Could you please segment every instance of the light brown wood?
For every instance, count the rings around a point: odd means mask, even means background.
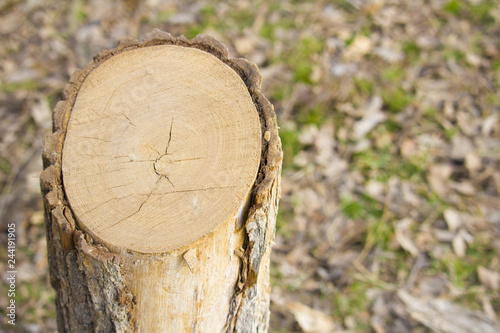
[[[43,153],[44,169],[40,178],[46,214],[47,240],[51,282],[56,290],[57,321],[60,332],[266,332],[268,327],[270,294],[269,267],[279,196],[282,153],[274,109],[260,91],[260,75],[256,66],[242,59],[230,59],[225,47],[211,37],[203,36],[190,40],[155,31],[144,41],[125,41],[113,50],[105,50],[84,70],[75,72],[54,111],[54,131],[47,139]]]
[[[164,253],[188,244],[212,231],[227,219],[232,218],[244,202],[255,180],[260,158],[262,135],[257,111],[241,78],[230,68],[214,56],[197,49],[171,45],[163,45],[133,50],[113,57],[91,72],[81,86],[72,112],[64,145],[62,162],[64,186],[70,205],[82,227],[98,240],[110,247],[146,253]]]

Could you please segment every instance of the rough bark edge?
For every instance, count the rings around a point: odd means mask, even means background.
[[[263,260],[269,254],[273,240],[280,188],[280,176],[282,160],[282,152],[275,112],[272,105],[261,92],[261,75],[256,65],[244,59],[231,59],[225,46],[211,36],[202,34],[189,41],[185,36],[176,37],[155,28],[144,41],[130,40],[121,41],[115,49],[102,51],[95,56],[93,62],[84,69],[75,71],[64,89],[62,99],[56,106],[53,113],[53,133],[47,137],[42,157],[44,168],[40,178],[44,201],[51,283],[57,292],[56,302],[58,327],[65,332],[71,332],[77,327],[86,327],[95,332],[125,332],[134,331],[134,322],[130,317],[134,303],[133,296],[126,291],[120,271],[119,255],[110,252],[105,246],[95,243],[91,237],[78,228],[63,189],[61,162],[63,145],[72,108],[82,83],[92,70],[113,56],[133,49],[158,45],[175,45],[200,49],[217,57],[238,73],[246,85],[259,114],[262,132],[262,145],[261,162],[251,198],[252,204],[249,210],[246,226],[248,239],[245,245],[239,281],[232,298],[225,332],[267,332],[269,317],[269,261],[261,268]],[[99,279],[90,279],[96,272],[104,272]],[[81,304],[81,310],[67,306],[76,303]],[[80,288],[75,288],[73,281],[79,281]],[[87,309],[93,309],[89,315]],[[66,297],[72,297],[71,302]]]

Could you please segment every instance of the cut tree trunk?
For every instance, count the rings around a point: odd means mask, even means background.
[[[115,49],[101,52],[87,68],[73,75],[54,111],[53,132],[47,139],[43,155],[44,169],[41,175],[41,186],[44,197],[51,282],[56,291],[57,319],[60,332],[267,332],[269,318],[269,264],[279,198],[282,151],[273,107],[260,91],[261,78],[256,66],[242,59],[230,59],[226,48],[209,36],[198,36],[192,41],[155,30],[145,41],[124,41]]]

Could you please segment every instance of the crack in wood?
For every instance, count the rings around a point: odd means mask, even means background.
[[[128,121],[132,126],[137,126],[130,120],[129,116],[128,118],[125,114],[122,114]]]
[[[111,201],[116,199],[117,198],[112,198],[104,202],[102,202],[93,208],[85,212],[84,214],[86,214],[90,213],[100,207],[110,202]]]
[[[83,136],[84,137],[80,137],[78,138],[88,139],[92,139],[102,141],[108,143],[109,143],[113,142],[105,139],[95,137]]]
[[[115,185],[117,186],[110,187],[110,189],[113,189],[126,186],[132,185],[135,183],[133,182],[129,183],[120,185]]]
[[[223,186],[203,188],[194,189],[180,190],[153,194],[154,195],[163,195],[177,193],[189,192],[202,191],[206,191],[215,189],[220,189],[233,188],[238,186],[234,186],[230,185],[231,186]]]
[[[158,188],[159,182],[161,178],[161,175],[157,180],[154,187],[153,188],[147,195],[146,199],[142,202],[137,210],[133,213],[110,225],[107,229],[109,229],[117,225],[123,221],[134,216],[135,215],[139,213],[142,208],[152,195],[154,191]]]
[[[195,158],[190,158],[175,160],[174,159],[171,163],[186,161],[193,160],[197,160],[205,158],[203,157],[193,157]]]
[[[168,148],[169,148],[172,136],[173,121],[173,117],[172,117],[170,126],[169,135],[168,141],[166,146],[164,155],[167,155],[168,153]]]
[[[117,172],[123,170],[127,170],[127,168],[121,168],[113,170],[98,172],[99,173],[87,174],[84,176],[89,176],[100,175],[113,172]]]

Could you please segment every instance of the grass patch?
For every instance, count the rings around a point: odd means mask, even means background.
[[[30,91],[34,91],[39,89],[39,87],[36,81],[32,80],[27,80],[25,81],[18,82],[4,83],[0,83],[0,92],[13,93],[21,90]]]
[[[466,57],[464,53],[462,51],[453,49],[454,50],[446,50],[444,53],[444,58],[448,61],[461,62],[465,61]]]
[[[167,11],[160,11],[157,16],[157,18],[156,18],[158,23],[164,22],[168,21],[171,17],[175,15],[175,11],[169,10],[165,10]]]
[[[311,75],[313,71],[314,57],[322,52],[324,45],[323,41],[315,37],[304,37],[297,43],[291,47],[288,51],[283,53],[281,57],[274,60],[277,63],[284,63],[293,73],[293,78],[294,82],[302,82],[308,84],[312,84]]]
[[[12,165],[8,159],[4,158],[0,158],[0,172],[4,174],[8,174],[10,173],[12,169]]]
[[[342,211],[346,217],[353,219],[368,219],[373,218],[378,219],[382,217],[383,213],[383,208],[381,204],[370,196],[363,194],[361,194],[358,198],[354,198],[350,196],[341,197],[340,202]]]
[[[310,109],[303,108],[298,112],[297,117],[299,124],[313,124],[318,126],[318,127],[323,123],[326,118],[325,110],[323,105],[319,104],[314,107]]]
[[[495,249],[493,248],[491,240],[486,239],[487,236],[482,236],[479,233],[475,238],[474,242],[468,246],[465,257],[460,258],[453,253],[451,249],[439,259],[431,255],[432,272],[445,272],[451,284],[463,292],[455,301],[459,304],[463,305],[469,308],[477,309],[481,309],[481,301],[475,291],[470,291],[470,288],[480,284],[477,274],[477,270],[479,266],[488,266],[496,255]]]
[[[290,29],[294,27],[294,21],[287,18],[282,18],[278,21],[273,23],[267,23],[263,24],[259,30],[259,35],[271,41],[275,41],[275,33],[277,29],[281,28],[285,30],[286,30]],[[251,22],[253,23],[254,16],[251,17]]]
[[[369,248],[376,246],[385,250],[394,232],[394,228],[391,223],[383,220],[383,205],[371,197],[365,194],[361,194],[358,198],[346,197],[341,198],[341,207],[342,211],[348,218],[355,219],[361,219],[367,221],[367,228],[365,236],[365,244],[367,244]]]
[[[275,87],[274,87],[272,91],[271,97],[272,101],[282,101],[286,99],[290,96],[290,88],[285,85],[279,85]]]
[[[189,40],[195,37],[199,34],[204,32],[210,27],[214,27],[219,31],[224,31],[223,26],[216,26],[218,21],[215,6],[207,5],[201,9],[199,13],[200,17],[200,23],[191,27],[186,31],[185,35]]]
[[[364,95],[369,96],[373,95],[374,91],[374,82],[363,78],[357,78],[355,79],[354,80],[354,85],[356,89],[359,93]]]
[[[414,63],[419,59],[421,51],[421,48],[412,40],[407,40],[402,43],[402,48],[401,46],[402,51],[412,63]]]
[[[292,231],[289,227],[293,220],[294,215],[291,209],[287,209],[283,207],[278,210],[278,212],[276,222],[276,231],[277,235],[281,235],[284,239],[288,239],[292,236],[293,232]]]
[[[356,318],[356,328],[361,332],[366,332],[370,331],[370,328],[367,316],[361,314],[366,311],[369,303],[367,293],[371,286],[359,281],[355,281],[349,288],[345,288],[341,290],[336,289],[331,297],[333,315],[336,320],[343,321],[347,318],[352,317]]]
[[[495,18],[492,14],[495,8],[499,7],[497,0],[484,0],[475,4],[471,4],[470,9],[470,14],[473,22],[477,24],[484,25],[488,26],[493,24],[496,22]]]
[[[312,67],[309,63],[303,62],[302,63],[298,63],[295,67],[294,72],[294,81],[297,82],[301,82],[305,83],[310,84],[312,83],[311,79],[311,75],[313,71]]]
[[[452,0],[450,1],[449,1],[444,5],[443,10],[447,12],[457,16],[461,14],[463,9],[463,6],[461,1],[457,0]]]
[[[385,70],[382,74],[382,78],[386,81],[391,82],[398,82],[402,80],[405,74],[405,72],[403,68],[399,67],[389,67],[389,68]]]
[[[382,249],[387,249],[390,241],[394,234],[394,228],[392,224],[386,221],[378,219],[380,220],[370,220],[367,226],[366,237],[365,245],[366,244],[368,248],[378,247]]]
[[[54,318],[56,314],[53,306],[55,298],[55,292],[51,289],[47,289],[44,279],[30,282],[23,282],[17,289],[15,298],[17,303],[21,306],[29,300],[43,300],[43,302],[38,302],[44,305],[43,307],[33,306],[28,307],[26,312],[23,315],[23,321],[28,322],[38,322],[42,319]]]
[[[383,183],[387,182],[392,177],[397,177],[401,179],[408,180],[415,182],[423,182],[425,178],[425,171],[427,166],[428,154],[424,152],[415,155],[408,159],[399,156],[392,144],[377,149],[373,149],[360,152],[353,155],[353,159],[351,164],[352,168],[359,171],[365,176]]]
[[[301,147],[298,137],[297,131],[291,130],[286,130],[284,129],[279,132],[281,139],[282,143],[283,155],[283,168],[286,169],[291,168],[293,164],[293,159],[296,154],[300,151]]]
[[[394,113],[398,113],[403,111],[413,102],[414,98],[413,94],[401,88],[396,88],[391,90],[388,90],[382,93],[382,96],[384,103],[388,110]]]

